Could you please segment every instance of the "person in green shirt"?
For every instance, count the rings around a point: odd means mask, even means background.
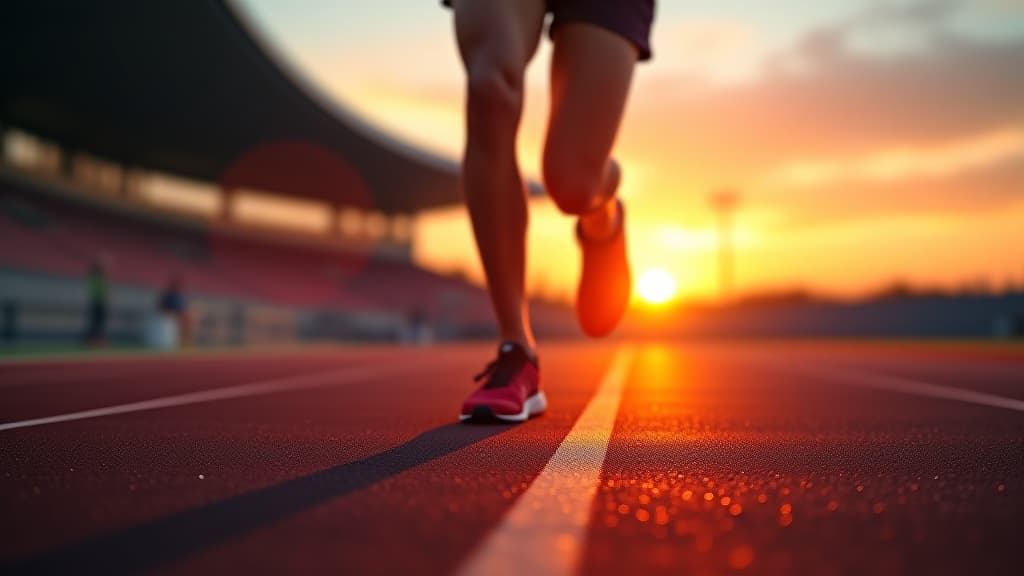
[[[105,344],[107,323],[109,310],[109,288],[104,267],[100,260],[95,260],[90,267],[87,278],[88,303],[87,312],[87,322],[85,334],[85,344],[96,346]]]

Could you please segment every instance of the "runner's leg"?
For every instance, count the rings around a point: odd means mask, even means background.
[[[607,236],[615,231],[617,211],[615,203],[609,201],[615,196],[620,180],[619,165],[610,156],[623,114],[637,57],[636,47],[623,37],[598,26],[582,22],[569,22],[560,26],[555,33],[551,75],[551,111],[543,161],[544,180],[549,194],[563,212],[580,216],[584,234],[592,238]]]
[[[545,0],[455,0],[454,5],[456,38],[467,76],[466,145],[463,163],[462,184],[478,248],[483,264],[502,340],[520,343],[532,353],[535,345],[529,322],[525,293],[525,273],[527,213],[526,196],[516,157],[515,144],[523,104],[525,68],[535,52],[543,26],[546,9]]]

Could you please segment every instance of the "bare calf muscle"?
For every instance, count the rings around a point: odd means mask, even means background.
[[[524,71],[536,48],[543,25],[544,5],[542,0],[508,2],[501,0],[461,0],[454,3],[456,38],[467,76],[466,145],[463,161],[462,183],[502,340],[519,343],[533,356],[534,338],[529,324],[525,293],[525,243],[527,212],[523,183],[515,156],[515,140],[522,109]]]

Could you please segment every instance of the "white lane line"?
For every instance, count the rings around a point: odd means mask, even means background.
[[[754,354],[749,357],[753,362],[781,373],[815,377],[852,386],[882,390],[916,396],[957,401],[972,404],[1024,412],[1024,400],[1016,399],[953,386],[935,384],[917,379],[891,375],[854,367],[844,367],[840,364],[810,366],[793,364],[785,364],[776,357],[763,354]]]
[[[0,432],[9,430],[136,412],[237,398],[255,396],[281,392],[341,385],[414,371],[411,367],[397,368],[392,365],[386,368],[376,365],[362,365],[343,369],[299,375],[294,375],[232,386],[187,393],[63,414],[0,424]]]
[[[985,406],[1008,409],[1024,413],[1024,400],[1015,399],[972,390],[943,385],[934,384],[914,379],[862,371],[829,371],[828,376],[855,385],[919,396],[952,400]]]
[[[499,576],[505,574],[528,574],[532,576],[563,575],[575,574],[578,569],[592,506],[615,420],[632,361],[633,351],[627,347],[618,351],[594,396],[550,460],[526,491],[506,514],[501,523],[473,553],[458,573],[462,576]]]

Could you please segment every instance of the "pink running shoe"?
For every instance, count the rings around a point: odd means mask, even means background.
[[[471,394],[463,404],[459,420],[475,422],[492,422],[496,420],[512,422],[522,422],[545,411],[547,406],[546,398],[540,387],[538,365],[518,343],[504,343],[499,348],[497,358],[488,365],[483,372],[475,377],[476,382],[484,381],[481,387]]]

